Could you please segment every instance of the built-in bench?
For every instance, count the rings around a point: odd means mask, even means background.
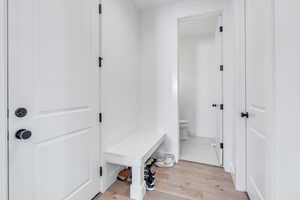
[[[162,134],[155,132],[137,132],[130,135],[125,139],[118,144],[113,146],[103,153],[105,157],[106,162],[125,166],[132,167],[132,183],[130,189],[130,200],[142,200],[145,194],[144,169],[144,164],[163,142],[167,134]]]

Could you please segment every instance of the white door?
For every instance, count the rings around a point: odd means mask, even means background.
[[[27,1],[17,0],[9,0],[9,141],[10,171],[9,175],[10,183],[10,200],[90,200],[100,189],[99,162],[98,97],[97,30],[97,11],[98,5],[96,0],[31,0]],[[28,114],[23,117],[17,117],[15,111],[19,108],[26,108]]]
[[[269,156],[268,153],[270,139],[269,123],[272,98],[272,84],[271,80],[272,72],[272,37],[271,4],[271,0],[246,0],[246,60],[247,110],[249,114],[249,118],[247,122],[247,190],[251,199],[256,200],[266,200],[268,174],[270,169],[268,165]]]

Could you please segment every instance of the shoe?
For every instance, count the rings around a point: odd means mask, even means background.
[[[125,181],[129,178],[130,172],[130,170],[129,169],[125,169],[121,171],[118,175],[117,179],[120,181]]]
[[[146,190],[149,191],[155,191],[156,189],[155,185],[146,185]]]

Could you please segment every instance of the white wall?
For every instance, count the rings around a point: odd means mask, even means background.
[[[139,31],[138,12],[135,6],[131,0],[102,0],[103,5],[102,28],[102,37],[103,67],[101,70],[101,105],[103,116],[103,121],[101,130],[102,134],[102,145],[104,150],[124,139],[129,134],[133,132],[137,127],[139,116],[138,117],[139,103],[139,61]],[[119,167],[114,166],[107,164],[104,170],[104,189],[107,188],[116,177],[116,173],[118,173]]]
[[[6,22],[7,18],[6,14],[7,14],[6,10],[7,6],[5,0],[0,0],[0,199],[4,200],[8,200],[8,184],[7,186],[8,181],[7,160],[7,115],[6,117],[7,109],[7,95],[6,91],[7,85],[7,80],[6,76],[7,72],[6,70],[7,66],[7,37],[6,33],[7,29],[6,26],[7,26]]]
[[[195,37],[188,37],[180,38],[179,43],[179,115],[181,120],[188,120],[190,123],[190,130],[192,135],[201,137],[216,138],[218,131],[218,118],[216,110],[218,108],[213,108],[211,104],[220,104],[218,97],[222,95],[219,94],[221,86],[221,80],[216,80],[220,78],[219,73],[220,73],[216,58],[217,54],[216,49],[216,42],[214,34],[206,34]]]
[[[142,77],[141,114],[144,120],[140,123],[145,127],[157,127],[157,129],[166,131],[168,134],[168,138],[163,150],[175,154],[177,158],[179,154],[178,125],[178,96],[177,92],[178,86],[178,73],[177,69],[178,65],[177,51],[178,51],[177,31],[178,19],[184,17],[202,14],[213,11],[219,10],[223,10],[224,38],[224,61],[225,69],[224,73],[225,79],[224,89],[225,93],[225,109],[224,113],[225,117],[225,124],[224,128],[225,136],[225,168],[228,172],[232,168],[232,151],[234,128],[235,124],[233,118],[236,113],[235,109],[234,86],[235,85],[234,76],[235,67],[234,62],[234,23],[232,6],[231,1],[225,0],[218,0],[214,1],[208,0],[184,0],[171,5],[166,5],[156,8],[143,11],[141,18],[142,48]]]
[[[275,182],[273,190],[277,197],[271,200],[295,199],[299,199],[300,194],[299,185],[300,175],[299,171],[300,167],[299,150],[300,133],[299,128],[299,121],[300,107],[298,106],[300,101],[300,80],[299,76],[300,72],[299,63],[300,41],[299,37],[300,33],[299,23],[300,15],[299,11],[300,5],[299,1],[274,0],[275,6],[275,66],[276,112],[276,119],[275,124],[277,137],[273,146],[276,147],[274,154],[276,155],[274,159],[276,163],[276,171],[272,172],[278,178],[273,183]]]
[[[179,61],[179,120],[189,120],[189,126],[190,134],[195,136],[197,135],[196,126],[197,102],[196,98],[197,98],[196,92],[197,80],[197,54],[196,47],[197,47],[196,43],[198,42],[198,38],[180,38],[179,43],[179,55],[178,53],[179,58],[178,63]]]

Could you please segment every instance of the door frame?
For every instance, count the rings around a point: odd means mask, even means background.
[[[0,0],[0,200],[9,200],[9,164],[8,139],[8,0]],[[95,38],[95,44],[99,44],[99,17],[98,7],[95,3],[95,14],[92,20],[93,25],[93,35]],[[100,139],[99,144],[100,148],[98,154],[100,156],[98,166],[102,165],[103,160],[102,143],[101,139],[102,134],[101,127],[99,128]],[[98,58],[100,46],[96,45],[94,47],[95,60]],[[99,185],[99,192],[102,187],[103,183],[103,178],[100,178]],[[99,91],[98,94],[99,95],[98,99],[100,100],[101,96],[101,91]],[[100,74],[98,77],[100,83]],[[98,86],[99,90],[102,89]],[[99,67],[96,64],[95,67]],[[101,2],[101,0],[98,1]]]
[[[8,152],[7,131],[8,133],[7,125],[8,121],[7,120],[7,96],[8,98],[7,91],[7,0],[0,0],[0,45],[1,43],[0,50],[0,100],[1,104],[0,105],[0,199],[8,200]]]
[[[236,56],[235,60],[236,70],[235,74],[236,90],[236,106],[235,110],[237,114],[235,119],[236,129],[236,133],[234,137],[235,143],[235,147],[236,151],[234,151],[235,163],[235,170],[232,170],[233,179],[235,186],[238,191],[246,191],[246,176],[247,171],[246,167],[247,155],[246,148],[247,150],[247,132],[246,128],[247,122],[240,117],[239,113],[243,112],[247,110],[246,103],[246,44],[245,15],[245,0],[234,0],[234,8],[235,10],[234,17],[236,25],[235,32],[235,36],[236,50],[235,54]]]
[[[198,19],[211,16],[218,16],[221,18],[221,22],[220,26],[224,26],[224,15],[223,10],[216,10],[214,11],[210,11],[201,13],[194,15],[190,15],[178,18],[177,21],[177,44],[179,44],[179,23],[186,20],[194,19]],[[178,46],[177,53],[177,104],[177,109],[179,114],[179,105],[180,99],[179,95],[180,81],[179,66],[180,68],[179,61],[179,48]],[[220,71],[221,75],[221,88],[220,86],[221,92],[221,101],[223,101],[219,103],[224,105],[224,71]],[[224,134],[224,110],[222,110],[221,115],[222,115],[221,126],[221,141],[223,144],[223,146],[227,146],[225,145]],[[222,32],[221,47],[221,55],[220,53],[222,65],[224,65],[224,36]],[[178,146],[177,148],[179,153],[178,158],[179,161],[180,159],[180,146],[181,148],[180,139],[180,127],[178,123],[178,133],[177,136]],[[224,167],[225,160],[224,159],[224,154],[225,150],[223,147],[222,151],[221,149],[222,153],[221,163],[220,167]],[[180,121],[180,116],[178,113],[178,122]]]

